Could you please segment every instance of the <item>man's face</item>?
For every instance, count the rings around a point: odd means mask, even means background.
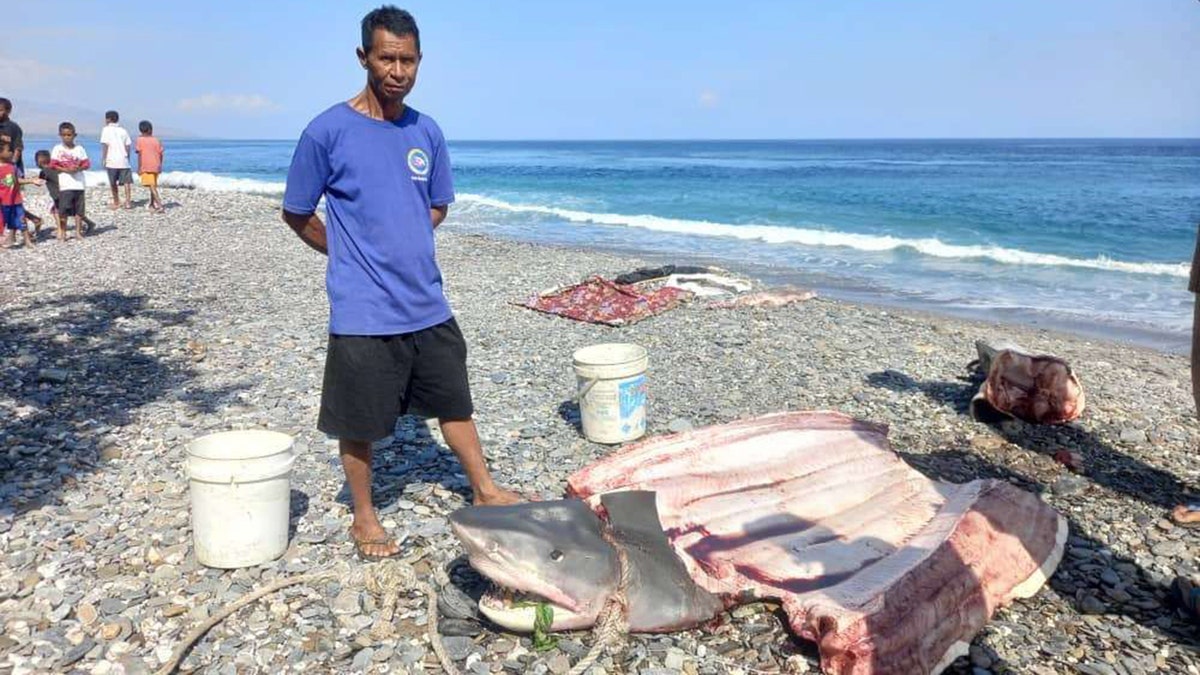
[[[7,106],[0,105],[0,122],[7,121],[12,110]]]
[[[72,130],[68,129],[64,129],[59,132],[60,138],[65,146],[72,147],[76,137],[76,133]]]
[[[381,28],[374,30],[372,50],[365,54],[360,47],[358,53],[360,63],[368,73],[368,84],[383,102],[402,102],[415,85],[421,56],[417,49],[415,38],[411,34],[399,37]]]

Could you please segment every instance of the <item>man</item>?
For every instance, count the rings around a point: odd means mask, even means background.
[[[112,201],[110,208],[116,210],[120,205],[118,194],[118,185],[124,185],[125,199],[123,208],[132,209],[131,196],[132,173],[130,161],[130,148],[133,142],[125,129],[119,125],[119,113],[113,109],[105,113],[105,126],[102,131],[100,141],[102,148],[102,164],[107,172],[110,185]]]
[[[14,121],[9,118],[12,111],[12,102],[6,98],[0,98],[0,142],[8,142],[14,150],[14,161],[19,176],[24,176],[23,151],[23,132],[20,126]]]
[[[24,178],[25,174],[25,168],[23,162],[23,132],[20,126],[9,117],[12,111],[12,102],[6,98],[0,98],[0,143],[8,142],[14,153],[14,161],[17,179]],[[42,224],[42,218],[32,213],[25,212],[24,220],[35,225],[35,240]]]
[[[1189,280],[1189,289],[1195,296],[1191,353],[1191,374],[1194,402],[1198,413],[1200,413],[1200,231],[1198,231]],[[1190,578],[1181,576],[1176,578],[1172,585],[1173,597],[1185,611],[1195,619],[1200,619],[1200,585]],[[1177,505],[1172,512],[1172,518],[1177,524],[1187,527],[1200,527],[1200,500]]]
[[[409,411],[438,418],[444,438],[462,464],[478,505],[499,505],[520,502],[518,494],[497,487],[488,472],[475,426],[466,369],[466,346],[443,293],[441,274],[435,259],[434,229],[443,221],[454,197],[449,160],[441,130],[431,118],[405,105],[404,100],[415,84],[421,56],[418,27],[409,12],[385,5],[364,16],[358,59],[367,76],[367,84],[356,96],[323,112],[310,123],[296,145],[283,201],[283,219],[307,245],[328,256],[326,285],[330,303],[330,329],[318,429],[339,438],[339,451],[353,503],[353,522],[350,533],[360,557],[370,560],[398,555],[399,545],[386,534],[371,504],[371,442],[391,435],[398,415]],[[326,201],[327,225],[314,213],[322,195]]]

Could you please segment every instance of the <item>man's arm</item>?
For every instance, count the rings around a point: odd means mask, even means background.
[[[323,254],[328,254],[327,248],[326,229],[325,225],[315,213],[306,215],[292,213],[285,210],[281,214],[284,221],[300,238],[308,246]]]
[[[448,205],[443,205],[441,206],[437,206],[431,207],[431,218],[434,230],[446,219],[448,211]]]

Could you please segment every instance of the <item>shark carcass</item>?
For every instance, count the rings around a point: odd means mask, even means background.
[[[644,441],[604,458],[568,477],[568,499],[503,507],[471,507],[452,514],[451,523],[475,568],[507,591],[485,595],[480,610],[502,626],[531,631],[534,619],[526,599],[548,602],[554,609],[553,630],[589,627],[617,587],[621,569],[615,547],[621,547],[631,569],[626,595],[631,631],[673,631],[703,623],[727,607],[761,598],[780,601],[794,634],[817,643],[824,672],[842,675],[938,672],[967,650],[968,643],[1001,605],[1037,593],[1060,562],[1068,530],[1064,519],[1034,495],[999,480],[981,480],[956,485],[927,479],[889,449],[886,427],[830,412],[781,413]]]

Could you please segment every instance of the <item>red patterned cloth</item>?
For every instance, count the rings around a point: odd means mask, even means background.
[[[692,296],[691,292],[672,287],[665,287],[649,293],[640,292],[633,285],[622,285],[601,277],[597,276],[577,284],[556,289],[532,297],[520,305],[528,308],[585,322],[616,326],[630,325],[645,318],[670,310]]]

